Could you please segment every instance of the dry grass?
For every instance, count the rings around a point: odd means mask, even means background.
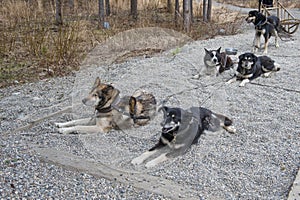
[[[16,83],[20,83],[29,82],[53,76],[61,76],[69,74],[73,72],[79,68],[81,62],[89,51],[108,37],[125,30],[142,27],[151,27],[155,26],[174,29],[178,31],[183,31],[181,26],[176,27],[173,21],[173,13],[168,13],[166,7],[166,0],[147,0],[139,1],[139,15],[137,21],[131,19],[129,15],[129,9],[130,5],[128,0],[111,0],[111,6],[112,14],[105,19],[110,23],[110,29],[99,29],[97,18],[97,6],[98,0],[80,1],[82,0],[74,0],[74,6],[72,10],[67,4],[63,5],[63,17],[64,25],[59,27],[55,25],[55,8],[54,1],[38,0],[0,0],[1,5],[0,10],[0,87],[6,86]],[[214,18],[212,23],[204,23],[202,20],[202,8],[201,4],[194,4],[194,12],[195,20],[190,36],[196,39],[210,38],[220,34],[220,29],[223,29],[222,34],[237,34],[240,21],[238,13],[231,13],[225,10],[214,10]],[[227,26],[229,22],[232,26]]]
[[[258,6],[258,0],[217,0],[217,2],[230,4],[235,5],[242,7],[257,8]],[[287,7],[288,8],[300,8],[300,1],[298,0],[279,0],[279,2],[283,4],[283,6]],[[276,0],[272,1],[275,2]]]

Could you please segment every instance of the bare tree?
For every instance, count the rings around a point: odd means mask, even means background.
[[[137,0],[131,0],[130,3],[131,1],[130,7],[131,5],[131,12],[130,12],[134,20],[135,19],[136,21],[138,13],[137,10]]]
[[[110,4],[110,0],[105,0],[106,14],[106,16],[109,16],[111,13]]]
[[[183,13],[184,23],[183,21],[184,25],[184,29],[186,32],[190,32],[191,30],[191,23],[192,25],[191,16],[191,1],[189,0],[183,0]]]
[[[203,21],[211,21],[212,5],[212,0],[203,0]]]
[[[212,0],[208,0],[207,9],[207,19],[210,23],[211,19],[212,15],[211,17],[212,11]]]
[[[207,0],[203,0],[203,21],[205,21],[206,23],[207,19],[207,11],[206,6]]]
[[[175,18],[174,16],[175,26],[179,25],[178,24],[178,16],[180,15],[179,8],[179,0],[175,0],[175,16],[174,14]]]
[[[56,23],[57,25],[61,25],[63,24],[62,15],[62,4],[61,0],[57,0],[55,1],[56,5],[56,16],[55,14]]]
[[[104,4],[103,0],[99,0],[98,3],[99,11],[98,16],[99,14],[99,25],[100,27],[104,27],[104,15],[105,17],[104,10]]]
[[[192,23],[193,21],[193,0],[190,0],[190,6],[191,18]]]

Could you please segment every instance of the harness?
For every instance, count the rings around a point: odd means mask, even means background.
[[[266,24],[269,23],[270,24],[267,19],[267,17],[265,21],[260,20],[262,21],[259,21],[259,23],[255,25],[255,29],[260,32],[262,32],[262,31],[261,27]]]
[[[179,147],[180,149],[181,145],[180,144],[177,148],[176,146],[177,132],[176,130],[176,134],[174,131],[174,134],[168,133],[164,133],[167,134],[172,137],[174,138],[170,141],[165,137],[163,136],[161,136],[161,139],[164,144],[169,146],[169,147],[173,149],[177,149]]]
[[[98,108],[96,107],[95,109],[97,113],[96,116],[100,116],[101,114],[105,114],[110,112],[113,110],[115,110],[123,115],[124,115],[132,119],[134,123],[135,124],[136,124],[138,120],[143,119],[149,119],[150,121],[150,117],[148,116],[137,116],[136,101],[131,99],[135,99],[131,95],[129,103],[130,113],[129,113],[125,111],[116,105],[119,103],[120,99],[120,98],[118,95],[117,98],[107,107],[102,108]]]

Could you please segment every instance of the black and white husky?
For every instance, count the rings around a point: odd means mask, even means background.
[[[215,113],[208,109],[200,107],[192,107],[186,110],[179,108],[162,107],[161,109],[163,112],[163,120],[161,124],[162,128],[161,135],[157,144],[147,151],[132,160],[131,163],[135,165],[138,165],[146,162],[145,167],[152,167],[158,164],[167,160],[172,157],[178,156],[184,154],[189,148],[193,144],[197,143],[200,137],[205,131],[209,131],[214,132],[219,130],[223,128],[231,133],[235,133],[236,129],[234,128],[232,120],[225,116],[220,114]]]
[[[218,75],[225,71],[226,70],[228,70],[232,68],[234,63],[233,62],[231,58],[224,52],[221,52],[221,47],[215,50],[209,50],[205,48],[204,49],[205,51],[204,62],[206,69],[206,73],[212,75]]]
[[[244,53],[239,56],[239,60],[237,69],[234,77],[227,82],[227,83],[231,83],[237,80],[240,80],[241,82],[239,86],[243,87],[247,83],[256,78],[262,75],[266,76],[267,77],[273,72],[279,71],[280,70],[280,66],[273,60],[270,57],[266,56],[256,56],[255,54],[251,53]]]

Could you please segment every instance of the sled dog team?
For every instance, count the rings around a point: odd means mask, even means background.
[[[156,144],[151,148],[132,160],[131,163],[135,165],[139,165],[144,163],[146,167],[152,167],[167,160],[171,157],[182,155],[193,144],[197,143],[201,135],[208,131],[214,132],[223,128],[230,133],[236,132],[233,122],[229,117],[223,115],[202,107],[191,107],[185,110],[177,107],[169,107],[162,105],[158,106],[154,95],[145,91],[137,91],[131,96],[120,97],[120,91],[111,85],[102,82],[98,76],[89,94],[82,100],[83,104],[94,107],[96,112],[92,118],[80,119],[62,123],[56,123],[59,133],[66,134],[72,133],[85,134],[101,132],[105,133],[113,129],[129,129],[133,127],[147,125],[158,111],[163,112],[163,120],[161,123],[161,135]],[[239,55],[237,68],[233,78],[227,81],[227,84],[237,81],[241,81],[240,85],[241,87],[252,80],[262,75],[267,77],[272,73],[280,70],[279,65],[268,56],[257,56],[253,53],[246,53]],[[274,16],[267,17],[255,10],[249,12],[246,22],[255,24],[254,53],[259,49],[261,35],[265,38],[264,49],[264,54],[267,54],[269,39],[271,36],[275,36],[276,47],[278,47],[278,31],[280,31],[280,20]],[[212,75],[219,75],[225,71],[233,68],[234,63],[230,57],[226,52],[221,52],[221,48],[214,50],[205,49],[204,63],[206,72]]]

